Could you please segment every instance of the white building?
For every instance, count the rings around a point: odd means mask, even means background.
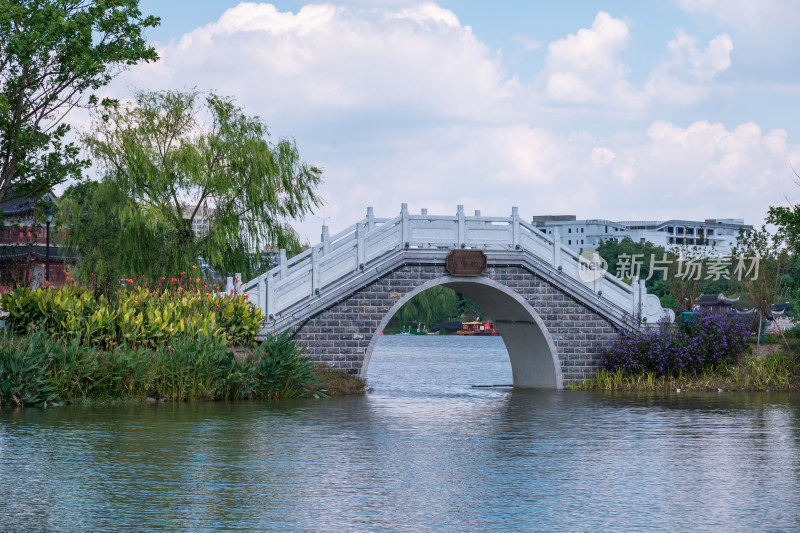
[[[198,238],[206,236],[209,234],[211,222],[214,213],[214,209],[209,207],[204,203],[197,211],[192,221],[192,230]],[[191,218],[195,208],[194,206],[184,206],[183,218],[187,219]]]
[[[557,230],[560,234],[562,242],[577,252],[596,249],[601,242],[612,239],[620,241],[626,237],[641,243],[650,242],[656,245],[669,249],[679,246],[697,247],[715,253],[728,254],[735,244],[741,230],[752,231],[754,227],[744,224],[743,219],[707,219],[703,222],[683,220],[653,221],[614,221],[598,219],[577,220],[575,215],[534,216],[532,222],[544,233],[551,235]]]

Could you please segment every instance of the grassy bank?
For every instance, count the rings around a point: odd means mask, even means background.
[[[40,332],[22,336],[7,332],[0,336],[0,406],[20,406],[77,401],[95,403],[156,400],[165,401],[261,399],[323,397],[333,394],[360,393],[364,388],[363,383],[343,372],[315,368],[288,336],[271,337],[260,344],[233,350],[222,340],[211,338],[194,339],[185,337],[176,338],[173,342],[152,347],[120,345],[109,351],[81,344],[79,339],[60,341]]]
[[[658,375],[653,372],[627,374],[620,369],[612,371],[601,369],[593,378],[572,386],[573,390],[649,392],[702,391],[719,391],[800,392],[800,355],[785,348],[765,355],[755,355],[752,345],[738,362],[716,368],[708,368],[692,373],[679,373],[675,375]]]
[[[164,279],[163,285],[150,288],[135,286],[120,289],[110,297],[96,294],[89,288],[70,284],[57,289],[18,289],[0,298],[0,308],[9,314],[5,318],[9,329],[0,333],[0,406],[42,404],[78,400],[86,402],[117,402],[133,400],[165,401],[300,398],[364,392],[364,382],[341,372],[316,368],[288,336],[269,337],[261,343],[254,342],[262,319],[260,310],[249,302],[246,295],[212,293],[200,278],[187,280],[181,272],[181,278]]]

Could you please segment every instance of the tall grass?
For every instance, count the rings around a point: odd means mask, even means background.
[[[286,335],[270,336],[259,345],[234,353],[222,339],[195,339],[183,337],[170,344],[151,348],[123,345],[111,350],[103,350],[81,344],[78,339],[66,342],[51,338],[41,331],[26,337],[4,332],[0,338],[0,405],[30,405],[62,400],[84,399],[98,401],[153,398],[176,401],[199,400],[268,399],[314,397],[324,396],[319,376],[300,348]]]
[[[800,390],[800,356],[797,352],[781,351],[762,358],[751,355],[742,358],[737,364],[710,367],[698,372],[681,372],[671,375],[658,375],[652,372],[629,374],[620,369],[612,371],[601,369],[590,379],[570,386],[575,390],[666,392],[679,390],[725,390],[774,392]]]

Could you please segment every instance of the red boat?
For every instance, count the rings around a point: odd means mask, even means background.
[[[491,336],[498,336],[499,334],[491,321],[484,322],[475,321],[473,322],[466,322],[462,324],[462,329],[456,332],[459,335]]]

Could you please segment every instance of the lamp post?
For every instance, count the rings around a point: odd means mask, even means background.
[[[53,215],[48,212],[46,218],[46,259],[45,280],[49,285],[50,262],[50,225],[53,219]]]

